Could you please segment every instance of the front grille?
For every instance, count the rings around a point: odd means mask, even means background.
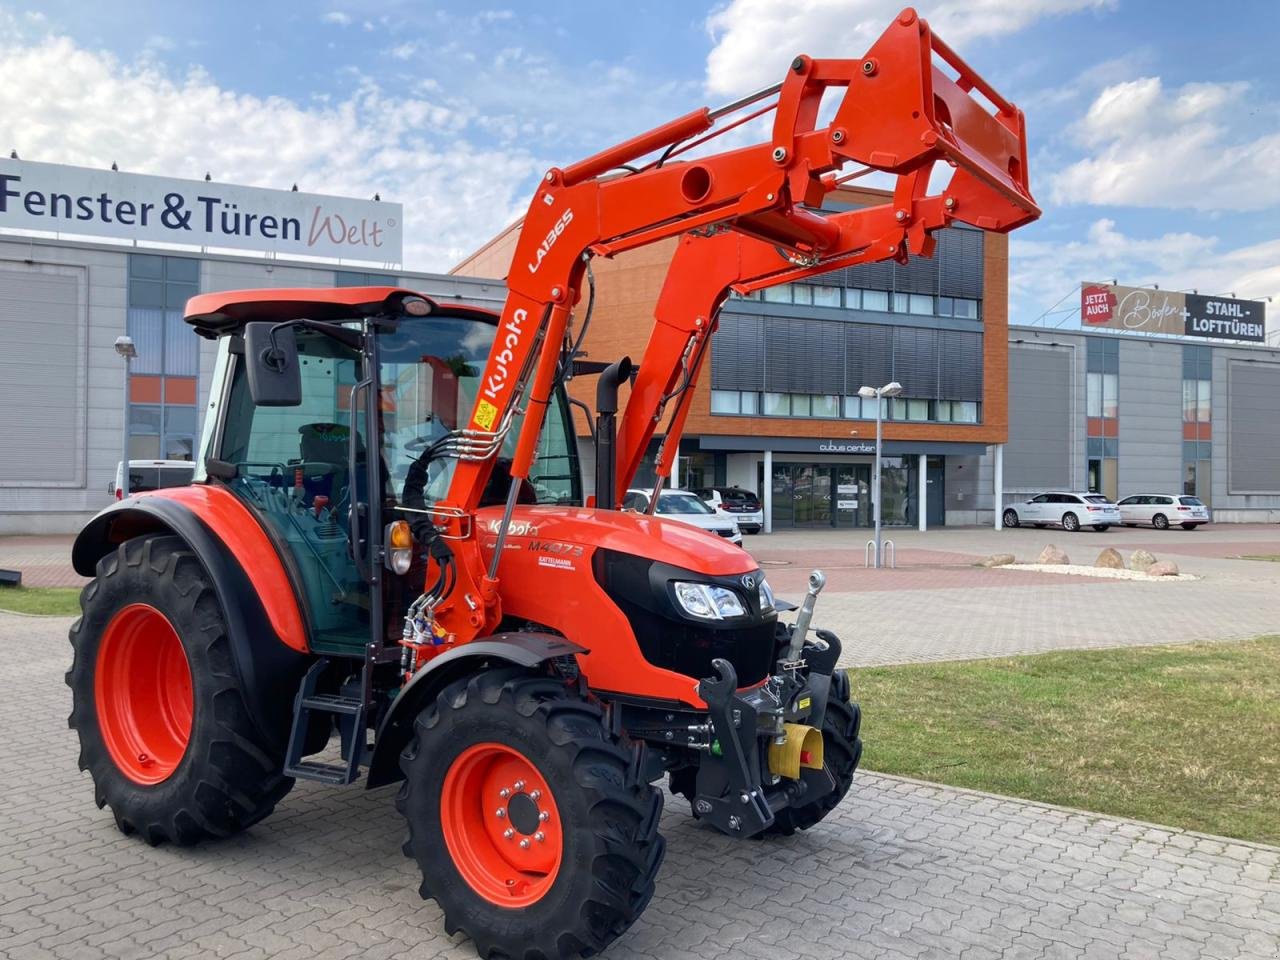
[[[760,612],[758,591],[744,589],[741,576],[711,577],[644,558],[607,550],[597,550],[593,564],[597,580],[628,619],[642,655],[649,663],[697,679],[713,676],[712,659],[723,658],[734,666],[740,686],[752,685],[768,677],[775,658],[775,611]],[[736,590],[749,613],[732,621],[698,621],[679,613],[670,594],[670,581],[681,580],[716,583]]]

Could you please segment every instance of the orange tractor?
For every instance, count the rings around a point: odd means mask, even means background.
[[[94,517],[74,543],[75,569],[91,577],[72,636],[72,724],[100,806],[109,805],[122,832],[184,844],[239,832],[265,818],[299,778],[376,787],[402,781],[396,804],[410,827],[405,851],[422,868],[422,895],[439,901],[448,929],[466,932],[484,957],[565,957],[596,953],[627,929],[649,902],[662,856],[660,778],[708,825],[736,837],[792,833],[820,822],[848,791],[860,756],[859,721],[835,635],[807,626],[822,577],[816,571],[795,625],[778,621],[782,608],[751,555],[705,531],[616,507],[657,433],[659,486],[666,476],[726,296],[858,263],[932,253],[934,231],[956,221],[1006,232],[1040,215],[1028,189],[1024,118],[907,9],[860,60],[795,59],[783,82],[718,110],[702,109],[544,177],[524,219],[501,314],[438,302],[404,289],[273,290],[199,295],[187,305],[186,322],[220,345],[194,485],[128,497]],[[590,260],[682,234],[643,358],[605,363],[581,359],[592,306]],[[597,376],[595,496],[584,497],[566,380]],[[823,211],[823,199],[841,183],[875,169],[897,176],[891,203],[839,212]],[[720,133],[773,112],[770,140],[737,150],[685,155]],[[937,162],[951,168],[940,193],[928,193]],[[818,125],[820,100],[837,93],[831,122]]]

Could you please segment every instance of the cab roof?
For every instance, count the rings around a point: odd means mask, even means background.
[[[409,289],[385,286],[364,287],[260,289],[216,292],[197,295],[187,302],[184,318],[200,335],[211,338],[242,332],[244,325],[251,321],[279,322],[302,318],[326,321],[337,321],[389,312],[399,313],[399,302],[408,297],[420,297],[431,305],[431,315],[469,316],[493,322],[496,316],[492,311],[460,304],[441,304],[433,298]]]

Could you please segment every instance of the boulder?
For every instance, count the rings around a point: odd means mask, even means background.
[[[1011,554],[995,554],[987,557],[980,562],[981,567],[989,568],[1007,565],[1015,563],[1015,557]]]
[[[1129,563],[1130,569],[1140,571],[1146,572],[1150,566],[1156,562],[1155,556],[1145,549],[1139,548],[1131,554]]]
[[[1114,548],[1108,547],[1101,551],[1095,562],[1095,566],[1100,568],[1115,569],[1125,569],[1125,563],[1121,554]]]
[[[1051,544],[1046,546],[1039,556],[1037,563],[1041,564],[1058,565],[1063,565],[1071,563],[1068,556],[1064,551]]]
[[[1149,566],[1146,571],[1148,575],[1157,577],[1166,576],[1179,576],[1179,569],[1177,564],[1171,561],[1157,561]]]

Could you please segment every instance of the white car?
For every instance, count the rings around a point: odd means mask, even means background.
[[[1069,533],[1086,527],[1101,532],[1121,522],[1121,515],[1117,506],[1100,494],[1084,493],[1054,492],[1042,494],[1024,502],[1006,506],[1003,515],[1003,526],[1008,527],[1031,525],[1039,528],[1051,525],[1059,525]]]
[[[692,492],[709,505],[718,510],[732,515],[742,531],[751,534],[759,533],[763,526],[763,508],[758,498],[753,492],[737,487],[698,488]]]
[[[152,491],[165,488],[189,485],[193,480],[195,465],[193,461],[177,460],[137,460],[129,460],[129,482],[128,489],[130,494]],[[115,480],[108,484],[107,491],[118,500],[123,498],[123,462],[118,462]]]
[[[1161,530],[1167,529],[1176,523],[1188,531],[1211,520],[1208,508],[1199,498],[1187,495],[1141,494],[1127,497],[1118,502],[1122,523],[1127,526],[1140,525],[1149,525]]]
[[[665,518],[689,524],[718,535],[739,546],[742,542],[742,535],[734,518],[707,505],[691,491],[673,489],[660,492],[655,513]],[[621,506],[625,510],[633,510],[639,513],[647,513],[653,493],[651,489],[628,489]]]

